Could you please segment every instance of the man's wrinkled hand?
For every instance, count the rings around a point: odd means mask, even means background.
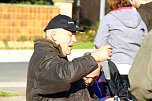
[[[108,45],[106,45],[98,49],[91,53],[91,54],[95,59],[97,62],[101,62],[107,60],[111,60],[112,58],[111,59],[112,53],[112,46]]]

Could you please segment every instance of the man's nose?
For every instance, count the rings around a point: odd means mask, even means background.
[[[72,42],[77,42],[76,36],[74,35],[72,35]]]

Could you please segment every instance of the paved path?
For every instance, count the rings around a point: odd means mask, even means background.
[[[29,61],[30,58],[33,52],[33,50],[0,50],[0,62],[25,62]]]
[[[25,98],[25,96],[15,96],[11,97],[0,97],[0,101],[26,101]]]
[[[0,62],[28,62],[31,56],[32,56],[33,50],[0,50]],[[86,52],[91,52],[95,49],[73,49],[71,55],[68,56],[69,60],[71,60],[76,57],[81,56]]]

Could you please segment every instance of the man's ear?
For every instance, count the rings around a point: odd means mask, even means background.
[[[55,30],[53,30],[51,34],[51,37],[53,41],[56,41],[57,39],[57,34]]]

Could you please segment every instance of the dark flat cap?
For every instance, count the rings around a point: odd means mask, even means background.
[[[69,31],[79,31],[83,32],[84,30],[81,29],[75,25],[72,19],[68,16],[59,14],[59,15],[56,16],[52,19],[50,21],[44,30],[45,33],[47,31],[45,30],[51,29],[62,28]]]

